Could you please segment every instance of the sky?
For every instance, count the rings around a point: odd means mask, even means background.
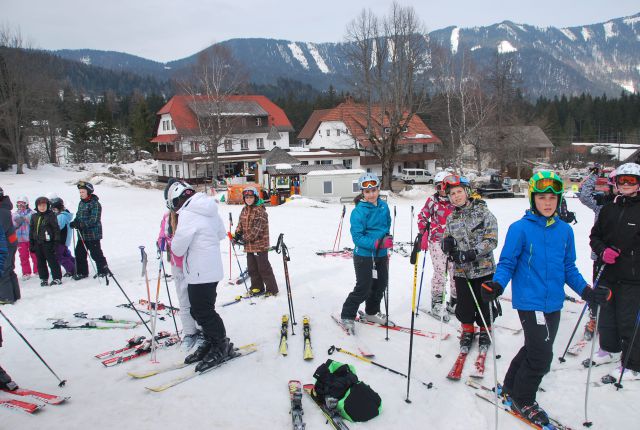
[[[107,0],[0,0],[0,28],[18,30],[31,47],[45,49],[78,49],[82,48],[125,52],[158,61],[165,62],[189,56],[214,43],[234,38],[270,38],[309,42],[338,42],[343,40],[346,26],[366,7],[379,16],[385,15],[392,4],[392,0],[325,0],[318,2],[309,2],[302,0],[183,0]],[[412,6],[430,31],[450,26],[470,27],[494,24],[505,20],[540,26],[568,27],[602,22],[640,12],[640,3],[636,0],[458,0],[451,2],[419,0],[398,1],[402,6]]]

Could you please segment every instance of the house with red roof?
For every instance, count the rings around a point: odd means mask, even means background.
[[[294,130],[284,111],[266,97],[261,95],[232,95],[217,103],[208,96],[175,95],[156,114],[156,136],[150,140],[157,147],[154,157],[158,162],[158,181],[166,181],[172,177],[186,180],[190,182],[200,182],[220,176],[231,177],[244,177],[250,182],[260,182],[260,176],[264,166],[260,166],[265,153],[276,147],[288,150],[290,143],[290,134]],[[225,128],[224,136],[218,144],[219,172],[213,172],[213,160],[206,131],[201,125],[211,118],[215,111]]]
[[[381,175],[382,169],[380,159],[367,150],[373,145],[368,139],[367,120],[367,105],[355,103],[352,98],[347,98],[344,102],[334,108],[314,111],[297,137],[298,141],[296,148],[292,148],[291,155],[308,164],[342,164],[348,168],[358,168]],[[435,161],[438,157],[442,142],[427,126],[420,117],[414,115],[402,131],[398,144],[400,149],[394,159],[394,172],[400,173],[403,168],[423,168],[435,173]],[[374,106],[372,110],[373,126],[377,135],[390,132],[389,123],[378,107]]]

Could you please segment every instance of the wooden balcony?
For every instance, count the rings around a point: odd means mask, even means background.
[[[171,161],[181,161],[183,156],[183,152],[169,152],[155,151],[154,154],[154,160]]]

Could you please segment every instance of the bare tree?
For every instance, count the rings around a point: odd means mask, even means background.
[[[411,7],[402,7],[393,2],[389,15],[380,20],[370,11],[363,10],[359,16],[347,26],[345,52],[352,71],[354,92],[365,104],[366,126],[363,131],[367,138],[358,149],[373,154],[382,162],[382,188],[390,190],[394,159],[400,149],[398,143],[403,131],[417,113],[423,111],[427,100],[426,85],[427,71],[430,66],[428,43],[428,32]]]

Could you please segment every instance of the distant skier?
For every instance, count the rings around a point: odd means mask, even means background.
[[[38,263],[38,271],[42,287],[58,285],[62,284],[62,275],[60,265],[56,258],[55,247],[61,240],[60,230],[56,216],[51,210],[50,201],[45,197],[38,197],[35,202],[37,212],[31,217],[30,224],[29,238],[30,242],[30,250],[36,254]],[[48,281],[49,273],[48,266],[51,271],[52,280],[50,285]]]
[[[29,206],[29,199],[25,196],[19,196],[16,202],[17,208],[12,217],[16,232],[18,244],[18,252],[20,260],[22,272],[22,281],[28,280],[32,274],[37,274],[37,259],[35,253],[29,252],[29,228],[31,216],[35,213]]]
[[[449,199],[443,186],[443,179],[452,174],[443,170],[434,176],[434,182],[437,192],[428,197],[423,208],[418,215],[418,229],[422,236],[421,251],[430,251],[433,270],[433,274],[431,282],[431,313],[435,316],[441,315],[441,309],[443,305],[443,293],[446,287],[447,272],[450,282],[450,298],[446,308],[449,313],[455,313],[456,299],[456,293],[453,275],[453,266],[441,249],[440,245],[447,221],[454,208]]]
[[[357,180],[362,193],[350,216],[350,231],[355,248],[353,252],[353,262],[355,270],[356,282],[354,290],[349,294],[342,307],[341,318],[343,326],[350,332],[354,332],[354,323],[360,303],[365,302],[365,310],[364,319],[381,324],[385,324],[387,319],[386,315],[380,312],[381,302],[388,284],[388,249],[393,247],[393,238],[389,234],[391,223],[391,218],[388,206],[380,197],[380,181],[374,173],[366,173]]]
[[[605,303],[611,294],[608,288],[599,287],[594,290],[588,286],[575,265],[576,254],[573,230],[568,224],[560,220],[557,214],[564,189],[562,179],[553,172],[542,171],[533,175],[529,182],[528,192],[530,208],[520,220],[513,223],[509,228],[493,280],[487,281],[482,285],[482,298],[485,303],[493,301],[502,294],[510,280],[512,285],[512,305],[517,310],[524,332],[524,345],[513,359],[504,379],[503,395],[511,399],[512,409],[529,421],[541,427],[549,424],[549,417],[536,401],[536,393],[544,375],[549,372],[553,356],[553,345],[558,329],[565,296],[564,287],[565,282],[585,300],[600,304]]]
[[[69,249],[73,233],[70,225],[73,215],[69,210],[65,208],[64,201],[58,197],[54,197],[51,202],[51,206],[52,210],[56,215],[61,234],[61,241],[56,244],[55,251],[56,257],[61,266],[65,269],[66,272],[64,276],[72,277],[75,273],[75,259]]]

